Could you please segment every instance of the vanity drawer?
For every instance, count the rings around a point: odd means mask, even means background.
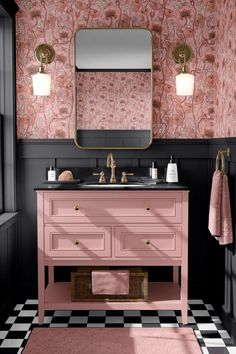
[[[182,228],[176,225],[172,226],[157,225],[151,224],[153,225],[133,225],[119,226],[115,227],[114,248],[115,257],[141,258],[152,257],[156,257],[156,256],[164,258],[173,257],[181,257],[181,246]]]
[[[117,223],[121,221],[130,222],[173,223],[180,223],[182,215],[182,196],[181,192],[129,191],[124,192],[120,191],[102,191],[98,192],[86,191],[87,192],[57,193],[47,193],[44,199],[45,223],[60,222],[91,222],[91,218],[96,222],[108,222]]]
[[[71,258],[76,257],[80,258],[93,259],[97,257],[111,257],[111,227],[107,226],[82,225],[58,225],[56,226],[46,226],[44,238],[45,242],[45,256],[50,257]]]

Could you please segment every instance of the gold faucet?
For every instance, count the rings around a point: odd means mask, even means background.
[[[110,167],[111,168],[111,172],[110,183],[116,183],[115,171],[116,165],[115,161],[113,157],[113,154],[111,153],[110,152],[107,156],[107,167]]]

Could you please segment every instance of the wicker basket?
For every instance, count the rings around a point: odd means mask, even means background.
[[[129,294],[125,295],[96,295],[92,294],[92,285],[91,275],[92,271],[97,270],[120,270],[121,268],[109,267],[82,267],[77,270],[71,273],[71,297],[72,301],[82,301],[86,302],[91,301],[95,302],[104,301],[142,301],[147,299],[148,293],[148,273],[142,270],[142,268],[136,267],[123,268],[123,269],[129,270]]]

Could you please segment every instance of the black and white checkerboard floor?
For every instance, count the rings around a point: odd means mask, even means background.
[[[46,311],[44,327],[181,327],[181,322],[180,311]],[[228,333],[223,327],[220,319],[211,304],[204,304],[202,300],[189,300],[189,310],[188,314],[189,322],[188,326],[193,328],[200,345],[204,354],[236,354],[236,345],[231,344],[231,339]],[[33,328],[38,326],[37,309],[37,300],[28,300],[23,304],[17,304],[5,323],[0,325],[0,353],[8,354],[15,353],[21,353]]]

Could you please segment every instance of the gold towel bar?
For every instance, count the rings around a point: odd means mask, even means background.
[[[230,157],[231,153],[231,151],[229,147],[224,150],[219,150],[218,153],[224,153],[222,154],[226,155],[226,157]]]

